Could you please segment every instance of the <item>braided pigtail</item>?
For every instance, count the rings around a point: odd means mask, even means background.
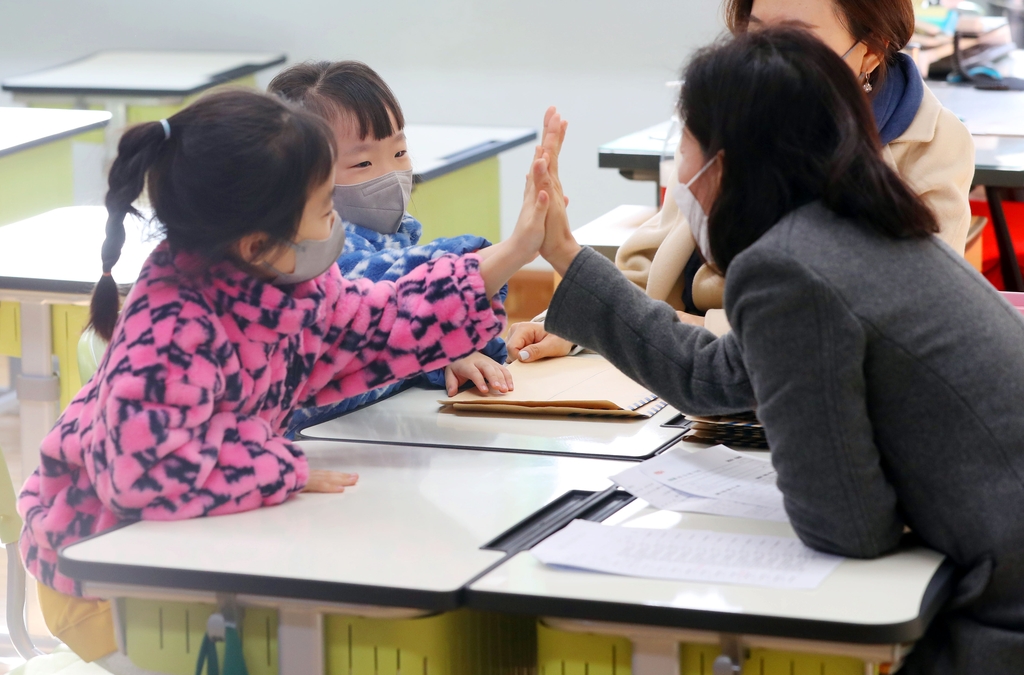
[[[153,166],[165,141],[170,138],[170,124],[164,120],[137,125],[126,131],[118,144],[118,154],[110,170],[108,192],[105,199],[108,216],[101,256],[103,274],[94,289],[90,307],[90,326],[105,340],[110,341],[118,316],[120,300],[118,288],[111,274],[112,269],[119,259],[125,239],[124,219],[128,214],[139,215],[133,204],[144,188],[148,171]]]

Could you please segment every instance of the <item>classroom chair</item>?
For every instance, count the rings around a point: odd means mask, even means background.
[[[22,527],[22,521],[16,509],[16,492],[5,460],[0,450],[0,540],[6,548],[7,558],[7,598],[6,617],[10,638],[17,652],[22,658],[29,660],[43,653],[34,646],[28,631],[25,618],[26,600],[26,572],[22,563],[18,544]]]

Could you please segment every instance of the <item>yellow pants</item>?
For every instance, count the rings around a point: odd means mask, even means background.
[[[37,583],[41,610],[47,626],[51,633],[63,642],[84,661],[91,662],[117,651],[112,610],[109,601],[81,598],[63,594],[41,583]]]

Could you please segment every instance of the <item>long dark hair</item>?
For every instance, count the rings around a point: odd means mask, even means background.
[[[883,56],[880,65],[869,78],[876,90],[884,80],[888,66],[893,64],[897,54],[912,40],[916,24],[912,0],[824,0],[832,3],[840,21],[856,41],[865,43],[873,52]],[[725,15],[727,25],[734,34],[746,32],[752,11],[753,0],[726,0]]]
[[[94,290],[91,303],[91,325],[101,337],[109,341],[115,327],[119,305],[118,288],[110,273],[119,257],[125,238],[124,218],[128,214],[139,215],[133,204],[147,185],[157,224],[172,250],[192,252],[211,264],[230,255],[232,245],[245,235],[256,232],[268,234],[267,251],[293,238],[297,229],[310,191],[330,178],[333,170],[333,135],[323,121],[272,96],[241,90],[230,90],[207,95],[166,120],[167,130],[161,122],[142,123],[127,130],[119,141],[118,154],[110,170],[106,203],[108,218],[102,252],[103,275]]]
[[[403,112],[393,92],[379,75],[366,64],[356,61],[310,61],[291,66],[277,75],[268,86],[268,92],[298,104],[329,122],[346,113],[352,115],[359,127],[360,137],[364,139],[371,133],[376,140],[384,139],[405,128]]]
[[[787,214],[805,204],[818,200],[838,215],[895,238],[918,237],[939,231],[934,215],[882,159],[880,142],[871,110],[850,68],[828,47],[803,30],[786,27],[742,34],[698,52],[683,73],[684,83],[679,102],[679,113],[707,159],[723,153],[720,189],[709,215],[709,238],[714,261],[723,275],[734,257],[749,246]]]

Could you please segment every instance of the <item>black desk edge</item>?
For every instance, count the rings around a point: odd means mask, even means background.
[[[197,94],[210,88],[242,78],[270,67],[284,63],[288,56],[282,53],[270,61],[260,64],[248,64],[226,71],[212,75],[207,83],[185,90],[163,90],[149,89],[145,90],[94,88],[39,87],[11,85],[4,83],[0,84],[0,89],[16,94],[69,96],[146,97],[156,98],[175,97],[185,97]],[[92,57],[94,53],[82,58],[36,72],[43,72],[76,63]]]
[[[926,589],[918,617],[904,623],[872,625],[819,621],[773,616],[747,615],[725,612],[683,609],[661,606],[523,595],[467,589],[466,604],[471,609],[519,614],[525,614],[591,621],[596,621],[747,635],[760,635],[820,641],[862,644],[900,644],[919,640],[951,594],[955,579],[953,565],[947,560],[939,568]]]
[[[622,153],[603,150],[599,148],[598,163],[599,168],[625,169],[659,171],[662,158],[660,154],[652,154]]]
[[[69,138],[95,130],[103,128],[108,125],[110,120],[108,119],[103,121],[94,123],[32,141],[8,148],[0,150],[0,158]]]

